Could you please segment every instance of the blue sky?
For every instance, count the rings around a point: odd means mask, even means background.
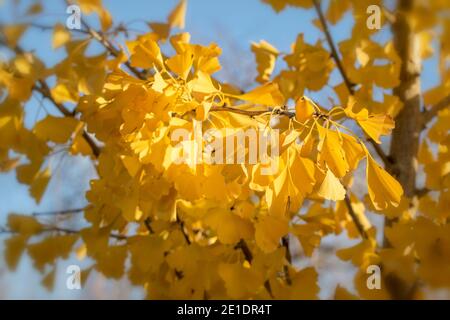
[[[288,52],[298,33],[304,33],[306,42],[312,43],[324,38],[322,33],[310,23],[317,16],[313,10],[290,8],[276,14],[269,5],[263,4],[258,0],[189,0],[186,21],[186,31],[191,33],[193,43],[207,44],[213,41],[223,48],[222,61],[223,70],[218,73],[219,78],[237,81],[246,86],[256,75],[254,61],[250,46],[252,41],[258,42],[263,39],[275,46],[279,51]],[[37,211],[57,210],[84,205],[84,191],[88,188],[88,179],[94,175],[92,167],[87,159],[60,156],[56,159],[59,170],[55,179],[53,179],[42,203],[38,205],[29,197],[27,187],[17,183],[14,173],[0,174],[0,224],[4,224],[8,212],[30,213]],[[148,31],[145,22],[163,22],[179,0],[103,0],[105,6],[110,10],[115,22],[131,22],[128,26],[132,30]],[[0,290],[5,282],[13,288],[9,297],[59,297],[60,292],[49,294],[38,288],[39,278],[33,274],[26,277],[30,282],[19,286],[10,284],[19,282],[26,275],[30,273],[29,260],[25,261],[14,275],[2,272],[2,257],[0,257]],[[34,49],[49,67],[65,55],[63,49],[55,51],[51,49],[51,32],[33,29],[26,33],[22,43],[26,49]],[[64,1],[50,0],[43,1],[46,14],[38,20],[41,24],[52,25],[58,22],[64,24],[67,17]],[[432,59],[424,64],[423,86],[426,90],[439,82],[436,66],[436,59]],[[18,22],[20,19],[12,7],[12,0],[0,0],[0,23]],[[338,25],[331,28],[336,42],[346,38],[351,34],[352,20],[349,13]],[[331,88],[326,89],[319,94],[310,94],[319,101],[328,101],[327,94],[331,94]],[[390,34],[386,28],[374,37],[378,40],[384,42]],[[336,71],[332,76],[331,86],[342,82]],[[26,108],[36,108],[37,100],[33,99]],[[23,293],[31,287],[35,290],[31,296]],[[25,8],[31,2],[27,0],[21,2]],[[91,16],[88,21],[94,21]]]

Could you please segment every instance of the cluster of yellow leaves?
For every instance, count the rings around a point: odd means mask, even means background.
[[[329,77],[334,67],[334,64],[328,51],[323,47],[321,42],[317,42],[314,46],[305,42],[303,34],[299,34],[295,42],[292,46],[292,52],[283,56],[288,68],[282,70],[273,80],[277,83],[284,97],[288,98],[297,99],[301,97],[305,90],[319,91],[324,86],[328,83]],[[263,83],[269,81],[275,66],[276,59],[280,55],[277,49],[266,41],[262,41],[258,44],[252,44],[252,50],[255,54],[258,74],[256,81]]]
[[[348,213],[344,212],[338,220],[334,219],[331,211],[324,217],[322,205],[311,208],[311,212],[301,217],[305,224],[291,224],[306,199],[322,202],[326,200],[343,201],[348,183],[346,179],[364,157],[368,159],[368,167],[376,165],[359,138],[332,119],[339,108],[326,111],[304,96],[296,104],[296,117],[289,120],[290,125],[281,132],[281,149],[276,172],[271,175],[263,175],[264,164],[239,164],[177,163],[172,156],[179,142],[171,140],[171,133],[180,127],[195,132],[193,120],[202,121],[204,131],[213,128],[222,132],[229,127],[241,130],[267,127],[271,112],[252,118],[245,113],[271,107],[279,109],[286,102],[276,83],[269,82],[243,94],[234,92],[222,85],[211,75],[221,68],[217,58],[221,51],[216,45],[202,46],[190,43],[188,34],[174,35],[168,39],[176,53],[171,57],[163,56],[159,44],[160,36],[152,32],[128,43],[131,65],[140,68],[151,68],[153,74],[143,81],[118,69],[109,74],[101,92],[82,97],[77,107],[88,130],[104,144],[98,163],[99,179],[92,181],[87,197],[91,205],[85,216],[94,226],[82,234],[86,254],[97,261],[96,268],[110,277],[121,277],[125,271],[124,263],[129,249],[132,263],[129,276],[133,283],[147,285],[149,297],[199,297],[266,298],[269,294],[266,287],[269,282],[275,297],[316,297],[318,290],[315,270],[297,271],[290,266],[291,286],[280,280],[278,274],[288,262],[284,258],[286,248],[280,247],[281,238],[291,233],[297,237],[308,255],[312,254],[323,236],[344,228],[355,232],[355,226],[350,223]],[[396,207],[402,188],[393,190],[390,184],[372,185],[386,177],[393,179],[383,170],[369,172],[368,181],[375,207],[379,202]],[[105,231],[128,234],[128,223],[140,223],[139,234],[126,240],[126,245],[107,246]],[[356,118],[378,136],[389,133],[383,122],[378,121],[378,117]],[[68,138],[61,132],[53,137],[38,125],[34,130],[38,136],[53,141]],[[236,114],[220,108],[226,105],[241,110],[244,114]],[[244,240],[252,255],[235,248],[241,246]],[[46,129],[55,119],[43,119]],[[64,126],[78,125],[72,121]]]

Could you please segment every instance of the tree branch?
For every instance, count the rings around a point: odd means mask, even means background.
[[[68,234],[79,234],[81,230],[77,230],[59,227],[50,226],[42,230],[41,232],[60,232]],[[125,235],[111,233],[109,236],[112,238],[119,240],[126,240],[129,238]],[[3,227],[0,227],[0,234],[14,234],[19,232],[13,230],[7,229]]]
[[[47,84],[44,80],[40,79],[39,78],[38,82],[41,86],[33,86],[33,90],[39,92],[42,96],[50,101],[64,116],[69,117],[74,117],[76,113],[70,111],[62,104],[55,101],[51,94],[51,92]],[[86,130],[83,130],[82,136],[89,145],[92,151],[96,158],[100,155],[101,149],[87,132]]]
[[[395,14],[388,9],[384,6],[383,5],[382,10],[384,15],[386,19],[390,24],[394,24],[396,20],[396,18]]]
[[[55,101],[51,94],[50,89],[47,84],[43,79],[40,79],[36,82],[40,85],[35,84],[31,89],[40,93],[43,97],[47,99],[65,116],[70,117],[74,117],[75,113],[70,111],[62,104]],[[82,136],[89,145],[95,157],[99,156],[101,149],[87,132],[83,130]],[[17,54],[23,54],[26,52],[19,46],[17,45],[13,48],[9,48]],[[0,45],[8,47],[4,40],[0,38]]]
[[[120,51],[102,34],[104,33],[99,32],[92,28],[82,19],[81,21],[83,26],[86,28],[86,32],[99,42],[108,52],[115,57],[119,57]],[[145,72],[143,72],[132,66],[128,60],[124,63],[130,71],[138,78],[145,81],[146,77]]]
[[[355,84],[351,82],[346,73],[343,66],[341,61],[337,50],[330,32],[329,27],[323,13],[320,5],[319,0],[313,0],[314,6],[319,18],[323,30],[327,41],[331,51],[331,55],[336,64],[339,71],[350,94],[354,95],[355,91],[354,88]],[[367,140],[373,147],[377,153],[383,161],[386,167],[392,164],[388,157],[377,143],[373,139],[369,138]]]
[[[210,110],[210,112],[225,111],[245,115],[252,117],[261,115],[263,114],[272,112],[277,115],[282,115],[291,118],[295,117],[295,113],[290,111],[277,109],[278,110],[274,110],[270,108],[265,110],[248,110],[238,109],[226,106],[213,106]]]
[[[327,23],[321,8],[318,0],[313,0],[314,7],[318,15],[324,32],[331,51],[331,54],[342,76],[347,87],[351,94],[354,94],[354,89],[355,84],[350,81],[344,69],[342,64],[337,50],[333,40]]]
[[[313,0],[314,6],[317,13],[331,51],[331,55],[333,58],[348,90],[350,94],[354,95],[355,91],[354,88],[355,84],[350,81],[344,69],[342,64],[337,50],[333,40],[327,23],[318,0]],[[358,230],[361,235],[364,239],[369,239],[368,235],[362,224],[352,207],[351,202],[347,194],[346,193],[344,200],[347,207],[348,211]],[[392,160],[388,157],[377,143],[371,138],[367,138],[367,140],[373,147],[376,152],[380,157],[384,163],[386,167],[390,166],[392,164]]]
[[[378,143],[376,143],[373,139],[368,137],[367,140],[370,143],[377,154],[381,159],[385,165],[386,169],[394,163],[393,159],[386,154]]]
[[[422,122],[424,126],[434,118],[439,112],[440,111],[450,106],[450,95],[447,96],[433,106],[428,110],[422,112]]]

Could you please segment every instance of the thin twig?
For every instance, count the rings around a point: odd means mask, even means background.
[[[180,227],[180,229],[182,233],[187,244],[190,245],[191,243],[190,238],[189,240],[189,235],[185,232],[184,227],[185,226],[183,221],[179,220],[178,219],[178,223]]]
[[[153,227],[152,229],[151,225],[151,220],[149,217],[145,219],[144,222],[145,226],[151,235],[152,234],[154,233]]]
[[[40,29],[45,31],[45,30],[49,31],[54,30],[54,26],[47,25],[43,25],[38,23],[32,22],[33,23],[28,23],[26,24],[34,28]],[[85,30],[81,29],[71,29],[71,32],[76,32],[84,34],[88,34],[89,33]]]
[[[76,230],[58,227],[52,227],[45,229],[42,231],[51,232],[61,232],[71,234],[79,234],[81,230]],[[120,240],[126,240],[128,237],[124,235],[110,233],[109,237],[114,238]]]
[[[250,263],[251,263],[253,259],[253,255],[250,250],[245,240],[242,239],[236,244],[235,249],[241,249],[243,253],[246,260]]]
[[[431,190],[425,187],[424,188],[416,189],[415,194],[416,196],[420,198],[428,194]]]
[[[37,212],[33,212],[32,215],[35,216],[57,215],[63,215],[79,213],[83,212],[88,207],[84,207],[82,208],[78,208],[61,210],[55,211]]]
[[[292,263],[292,257],[290,252],[289,243],[289,239],[288,235],[287,235],[282,238],[282,244],[285,248],[286,252],[285,253],[285,257],[289,264],[291,265]],[[283,265],[286,282],[289,286],[290,285],[292,284],[292,280],[289,273],[289,269],[287,265]]]

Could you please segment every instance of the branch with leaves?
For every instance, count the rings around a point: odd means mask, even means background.
[[[396,31],[396,42],[377,43],[372,36],[378,31],[365,30],[365,8],[353,1],[313,1],[288,4],[315,10],[326,42],[308,43],[308,37],[298,34],[289,52],[280,51],[267,41],[251,44],[256,60],[257,76],[251,90],[244,91],[214,74],[221,69],[219,46],[191,43],[189,33],[184,32],[187,1],[181,0],[164,21],[149,21],[147,32],[132,37],[123,23],[113,24],[113,18],[100,1],[79,4],[83,13],[82,28],[72,33],[59,24],[54,26],[41,24],[37,14],[1,26],[3,44],[14,53],[0,67],[0,171],[16,170],[19,182],[29,185],[30,194],[39,202],[52,178],[50,157],[61,150],[92,158],[98,174],[89,184],[86,207],[24,215],[11,214],[4,229],[7,265],[13,270],[24,251],[29,255],[38,269],[43,270],[76,249],[78,258],[89,257],[93,268],[110,278],[130,277],[133,284],[144,286],[150,299],[180,297],[188,299],[312,299],[318,297],[320,268],[298,266],[293,241],[299,241],[303,259],[310,259],[316,250],[322,250],[321,242],[324,237],[344,234],[360,241],[348,248],[331,250],[339,259],[352,262],[356,266],[355,285],[357,298],[380,299],[400,296],[392,285],[404,267],[411,271],[409,298],[419,290],[417,283],[433,285],[437,257],[430,257],[419,250],[422,238],[431,243],[446,241],[448,217],[439,210],[449,201],[443,187],[448,185],[441,162],[448,158],[448,128],[440,121],[430,121],[450,103],[447,98],[422,113],[421,122],[431,127],[416,163],[409,157],[404,166],[425,166],[425,186],[402,191],[406,180],[398,157],[387,156],[382,143],[394,131],[392,146],[399,148],[398,133],[411,123],[399,102],[417,105],[418,100],[408,99],[406,89],[419,74],[410,71],[407,56],[398,52],[403,40],[398,33],[407,18],[383,8],[385,17]],[[47,67],[32,49],[25,53],[26,39],[21,37],[27,27],[52,31],[52,48],[65,53],[55,65]],[[30,112],[26,106],[33,93],[38,93],[58,110],[60,115],[49,114],[32,124],[24,123]],[[330,27],[340,21],[349,10],[357,16],[350,38],[337,48]],[[305,95],[309,92],[321,92],[324,87],[333,89],[342,103],[326,109]],[[53,216],[59,220],[84,211],[86,227],[80,230],[47,224],[45,218]],[[390,247],[379,246],[376,241],[377,226],[372,226],[366,215],[368,211],[384,215],[389,222],[383,231]],[[367,267],[375,264],[383,267],[382,290],[365,291]],[[272,141],[261,141],[261,130],[279,137],[278,154],[272,152]],[[343,83],[331,87],[332,72],[340,73]],[[335,293],[336,298],[353,296],[340,286]],[[288,3],[268,1],[275,10],[282,10]],[[87,48],[92,44],[102,52],[93,56]],[[372,101],[378,92],[384,92],[384,102]],[[238,150],[229,147],[227,140],[237,140]],[[125,45],[118,40],[121,34],[127,35]],[[282,58],[286,66],[274,66]],[[93,28],[97,18],[101,27]],[[269,163],[264,161],[270,151]]]

